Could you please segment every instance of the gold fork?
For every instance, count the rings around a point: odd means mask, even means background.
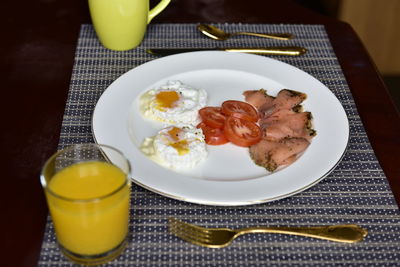
[[[235,238],[241,235],[249,233],[274,233],[305,236],[339,242],[352,243],[360,241],[367,235],[368,231],[360,226],[352,224],[342,225],[321,226],[309,227],[252,227],[233,230],[234,229],[222,228],[206,228],[190,224],[171,217],[168,220],[169,231],[173,234],[182,239],[194,244],[206,247],[217,248],[228,246]]]

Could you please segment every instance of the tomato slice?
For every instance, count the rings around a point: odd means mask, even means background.
[[[222,103],[222,113],[228,116],[233,116],[241,119],[248,120],[253,122],[257,122],[259,118],[257,110],[251,105],[245,102],[241,101],[231,100],[229,100]]]
[[[211,145],[221,145],[229,142],[225,136],[223,130],[224,129],[217,128],[213,128],[209,126],[203,122],[202,122],[197,125],[197,128],[201,128],[205,136],[205,140],[206,144]]]
[[[227,117],[224,127],[224,133],[226,138],[231,142],[236,145],[244,147],[248,147],[259,142],[262,137],[262,132],[259,126],[255,123],[251,121],[239,118],[233,116]]]
[[[223,128],[225,123],[226,117],[222,112],[222,108],[220,107],[205,107],[199,110],[199,114],[203,122],[207,125],[213,128]]]

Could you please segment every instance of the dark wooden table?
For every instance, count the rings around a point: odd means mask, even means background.
[[[1,147],[2,166],[1,193],[3,205],[1,235],[1,266],[35,266],[39,255],[47,213],[46,203],[39,181],[40,169],[44,162],[57,148],[62,118],[70,81],[77,38],[81,23],[91,23],[86,1],[57,0],[26,0],[24,1],[7,1],[2,4],[3,33],[1,55],[2,99],[1,112],[2,116]],[[400,166],[397,154],[400,149],[400,117],[376,68],[358,37],[349,25],[313,12],[289,0],[270,1],[262,0],[172,0],[170,6],[160,15],[152,23],[171,22],[175,23],[220,22],[324,24],[356,102],[357,107],[375,152],[392,188],[398,203],[400,203]],[[158,1],[151,1],[152,5]]]

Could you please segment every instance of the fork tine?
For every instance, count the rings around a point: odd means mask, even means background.
[[[171,217],[170,219],[169,217],[169,231],[173,234],[182,239],[191,243],[203,246],[209,246],[210,242],[212,238],[209,231],[205,228],[189,224],[176,219]]]
[[[191,234],[187,232],[181,231],[170,231],[171,233],[180,238],[186,241],[199,245],[203,245],[203,246],[209,243],[211,241],[206,238],[202,238],[201,236]]]
[[[186,223],[175,219],[171,219],[169,222],[169,226],[170,230],[174,231],[178,231],[184,233],[201,237],[206,238],[209,236],[209,231],[205,228],[204,228]]]
[[[203,236],[208,236],[210,233],[209,229],[205,228],[195,225],[190,224],[176,219],[171,217],[170,219],[169,217],[169,224],[170,228],[176,228],[180,231],[190,232],[190,233]]]

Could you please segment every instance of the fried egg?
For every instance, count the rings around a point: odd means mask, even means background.
[[[192,169],[206,158],[208,153],[204,139],[204,136],[201,129],[198,129],[192,126],[170,126],[159,131],[157,135],[145,139],[141,147],[141,151],[148,157],[164,167],[179,170]]]
[[[202,89],[197,89],[178,81],[168,81],[166,84],[158,88],[149,90],[140,97],[140,109],[143,116],[152,120],[160,121],[170,125],[175,124],[189,124],[194,125],[199,122],[198,110],[206,105],[207,97],[206,91]]]

